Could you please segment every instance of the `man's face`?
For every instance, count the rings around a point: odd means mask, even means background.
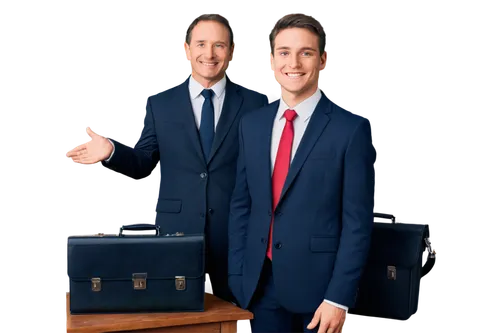
[[[190,44],[184,43],[187,59],[190,60],[192,68],[192,74],[195,80],[208,87],[214,84],[222,78],[232,58],[234,46],[230,45],[229,31],[225,26],[215,21],[201,21],[192,29]]]
[[[321,57],[319,50],[319,37],[310,31],[304,28],[288,28],[279,32],[275,39],[274,55],[271,54],[271,66],[275,74],[276,79],[282,88],[282,94],[286,94],[296,99],[303,97],[307,98],[315,92],[318,86],[319,71],[324,69],[326,64],[326,51]]]

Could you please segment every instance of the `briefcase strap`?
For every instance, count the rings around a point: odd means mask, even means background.
[[[423,277],[430,272],[434,265],[435,264],[436,254],[434,250],[432,250],[431,243],[427,237],[423,240],[425,241],[428,252],[428,254],[426,262],[422,269],[421,278]]]

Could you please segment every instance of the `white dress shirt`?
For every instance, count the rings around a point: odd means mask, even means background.
[[[294,130],[294,135],[291,154],[291,162],[292,162],[298,147],[306,130],[310,119],[315,109],[321,98],[321,91],[318,89],[314,94],[294,107],[295,108],[290,108],[281,97],[278,110],[273,124],[271,144],[271,167],[273,171],[274,169],[275,162],[282,133],[286,123],[286,119],[284,116],[284,112],[288,109],[295,110],[297,117],[293,120]],[[325,299],[324,301],[330,304],[345,310],[347,311],[348,307],[333,302]]]
[[[193,112],[195,119],[196,125],[198,129],[200,128],[202,108],[205,98],[200,94],[205,88],[190,75],[188,86]],[[227,83],[226,75],[219,81],[208,89],[212,89],[214,93],[212,97],[212,101],[214,108],[214,133],[220,117],[225,96],[226,81]],[[112,141],[108,139],[108,141],[112,144],[113,148],[112,152],[109,158],[104,161],[109,162],[114,154],[115,149],[114,145]]]
[[[191,102],[192,106],[197,127],[199,129],[200,127],[202,108],[205,98],[200,94],[205,88],[191,76],[189,80],[189,93],[191,98]],[[212,89],[214,93],[212,99],[213,104],[214,108],[214,133],[221,114],[222,108],[225,96],[225,89],[227,80],[225,75],[224,77],[209,89]]]

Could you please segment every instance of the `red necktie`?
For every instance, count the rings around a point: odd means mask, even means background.
[[[284,112],[284,116],[286,119],[286,123],[282,133],[276,157],[272,179],[272,188],[273,214],[270,228],[266,254],[268,258],[272,260],[272,240],[273,230],[274,212],[280,198],[281,194],[288,172],[290,166],[292,146],[294,135],[293,121],[297,117],[297,113],[293,110],[288,109]]]

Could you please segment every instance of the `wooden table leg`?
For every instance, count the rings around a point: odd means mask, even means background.
[[[230,321],[226,322],[221,322],[221,333],[236,333],[237,331],[237,321]]]

